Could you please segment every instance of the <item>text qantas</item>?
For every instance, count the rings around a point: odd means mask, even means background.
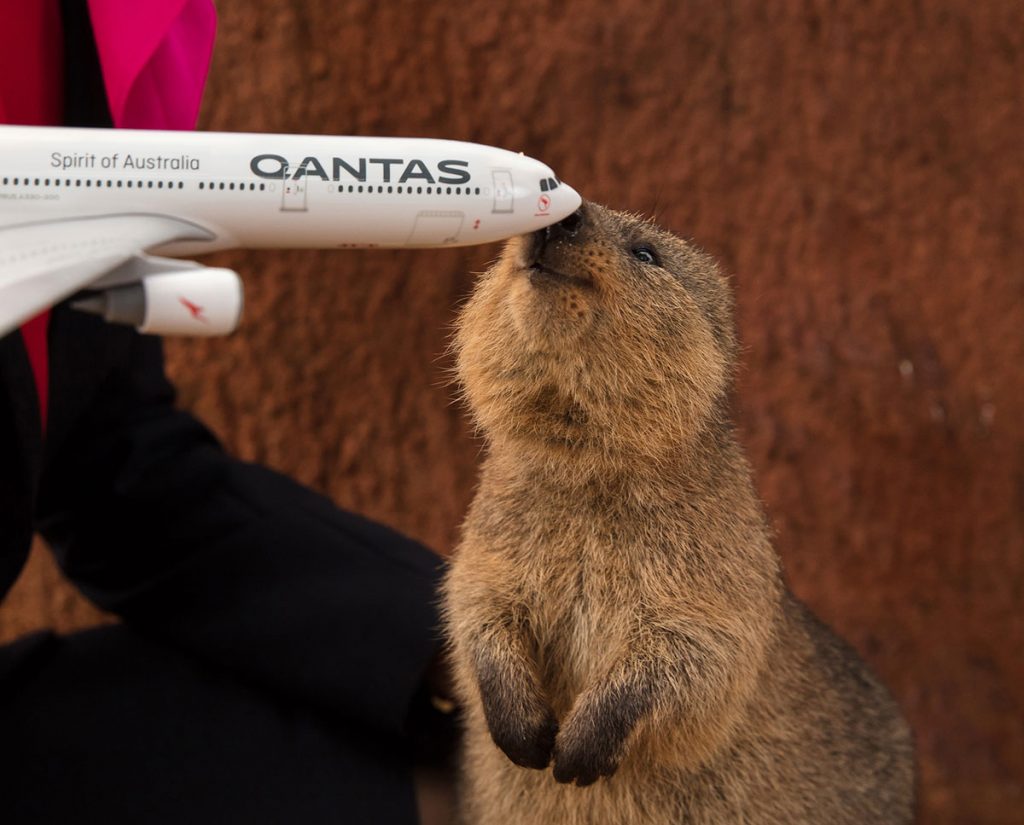
[[[399,158],[360,158],[351,162],[338,157],[331,158],[325,165],[317,157],[307,156],[296,166],[291,165],[283,156],[275,154],[260,154],[251,159],[250,168],[253,173],[262,178],[271,179],[316,177],[325,181],[332,180],[352,179],[361,182],[367,181],[370,172],[381,171],[383,184],[394,182],[402,184],[412,181],[419,181],[429,184],[461,185],[470,182],[469,162],[461,160],[441,160],[436,162],[436,169],[432,170],[426,161],[415,159],[407,160]]]

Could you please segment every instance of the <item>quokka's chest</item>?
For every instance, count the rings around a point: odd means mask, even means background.
[[[529,587],[524,589],[522,605],[542,682],[557,711],[569,709],[558,706],[564,701],[568,706],[579,692],[599,680],[628,649],[631,634],[638,628],[645,599],[636,587],[639,577],[621,563],[609,563],[604,547],[597,556],[593,545],[581,544],[572,551],[564,549],[550,565],[538,564],[547,553],[541,549],[534,555]]]

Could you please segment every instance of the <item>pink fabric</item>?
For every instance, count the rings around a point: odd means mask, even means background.
[[[52,125],[60,122],[62,105],[63,40],[57,0],[43,0],[27,3],[22,0],[0,0],[0,123],[27,125]],[[20,330],[32,371],[38,399],[41,429],[45,435],[47,419],[49,379],[48,358],[48,331],[50,312],[46,311],[24,324]]]
[[[89,0],[89,7],[114,126],[125,128],[166,129],[193,129],[196,123],[213,46],[216,27],[216,13],[211,0]]]
[[[20,330],[34,378],[37,394],[40,418],[40,428],[44,438],[47,426],[49,395],[48,335],[50,316],[50,310],[46,310],[21,326]]]
[[[62,107],[63,43],[58,0],[0,0],[0,123],[27,125],[52,125],[60,122]]]
[[[89,0],[90,13],[114,125],[125,128],[194,129],[209,65],[216,27],[216,14],[211,0]],[[0,123],[31,125],[55,125],[61,122],[62,98],[63,45],[58,0],[0,0]],[[48,310],[20,327],[36,384],[43,433],[46,429],[48,402],[48,330],[50,315]]]

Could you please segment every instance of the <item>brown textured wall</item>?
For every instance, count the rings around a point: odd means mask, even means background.
[[[864,653],[900,699],[915,727],[919,749],[923,823],[1011,823],[1024,817],[1024,612],[1024,163],[1024,8],[1017,2],[640,2],[601,0],[473,0],[461,3],[220,0],[221,30],[201,125],[208,129],[443,136],[496,144],[542,158],[591,199],[647,213],[719,255],[734,275],[745,356],[736,409],[793,588]],[[269,464],[446,552],[473,488],[478,447],[445,385],[445,339],[455,306],[496,249],[430,252],[237,253],[217,257],[246,275],[247,313],[243,330],[228,341],[172,343],[168,358],[183,398],[241,456]],[[42,624],[72,627],[96,620],[39,553],[0,614],[2,637]]]

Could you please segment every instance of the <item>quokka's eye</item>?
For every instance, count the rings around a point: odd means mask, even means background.
[[[632,255],[637,259],[646,264],[659,265],[659,260],[653,249],[645,245],[635,246],[631,251]]]

